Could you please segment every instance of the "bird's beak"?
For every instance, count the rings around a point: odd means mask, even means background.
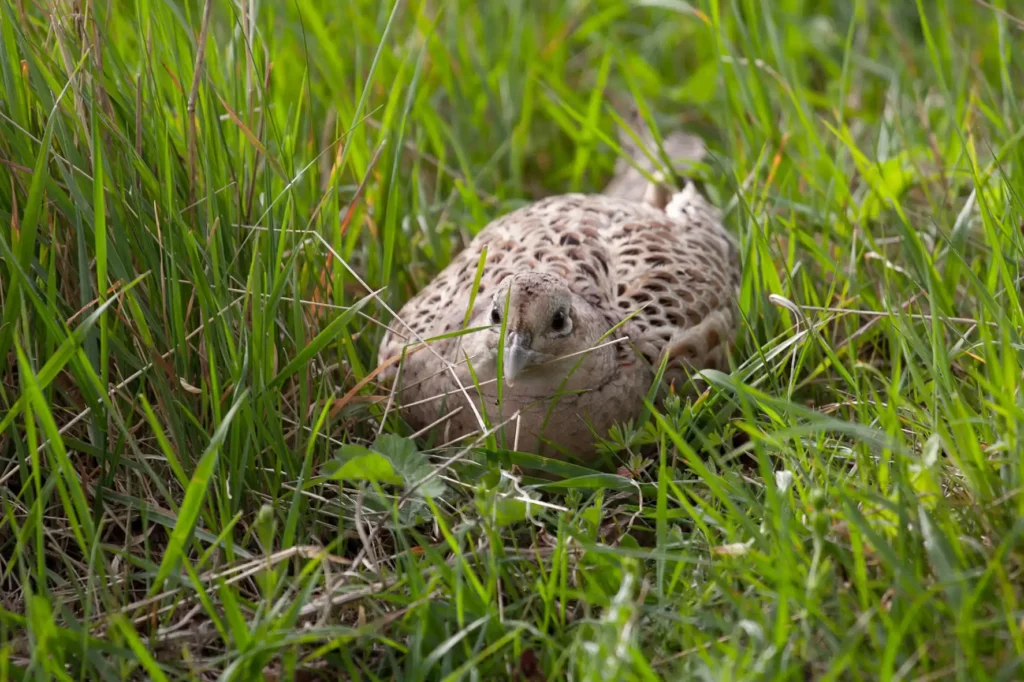
[[[532,340],[530,333],[518,332],[509,332],[504,348],[503,367],[503,376],[507,386],[512,387],[516,379],[531,362],[533,353],[530,347]]]

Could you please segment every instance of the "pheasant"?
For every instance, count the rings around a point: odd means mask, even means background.
[[[382,381],[395,380],[397,404],[405,421],[421,432],[436,423],[448,442],[461,439],[466,445],[489,429],[507,449],[591,460],[611,426],[639,416],[664,356],[668,360],[663,382],[685,392],[695,369],[728,369],[728,357],[737,329],[737,301],[741,275],[737,243],[722,225],[721,214],[687,179],[682,190],[672,193],[661,175],[651,182],[640,171],[622,162],[602,195],[574,193],[547,197],[494,219],[423,289],[405,303],[379,345],[380,362],[406,354],[379,371]],[[699,160],[704,151],[693,137],[677,133],[665,139],[663,147],[670,156]],[[481,257],[485,263],[474,296],[473,292]],[[650,174],[654,167],[645,159],[638,164]]]

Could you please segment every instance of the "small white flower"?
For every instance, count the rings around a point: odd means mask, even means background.
[[[792,487],[793,479],[793,472],[787,470],[776,471],[774,475],[777,488],[782,492],[787,492]]]

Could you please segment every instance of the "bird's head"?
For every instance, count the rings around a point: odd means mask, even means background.
[[[508,387],[519,381],[559,381],[565,376],[560,370],[567,370],[580,361],[587,366],[606,359],[604,349],[590,350],[607,330],[602,328],[602,317],[591,304],[571,290],[565,280],[553,274],[524,271],[507,277],[494,294],[488,320],[493,327],[494,351],[498,350],[501,330],[504,325],[503,376]],[[579,357],[586,351],[587,357]]]

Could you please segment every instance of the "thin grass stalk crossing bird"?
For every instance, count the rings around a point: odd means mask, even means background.
[[[737,301],[741,276],[739,252],[718,211],[688,179],[678,192],[659,173],[653,182],[634,166],[622,162],[603,194],[568,194],[548,197],[495,219],[428,285],[403,305],[381,342],[378,353],[380,362],[404,354],[403,360],[380,371],[382,380],[393,380],[399,414],[419,431],[436,422],[447,439],[466,438],[504,423],[497,433],[508,449],[589,460],[612,425],[638,417],[665,356],[668,364],[661,384],[686,392],[693,371],[711,368],[725,370],[738,325]],[[700,160],[705,152],[697,139],[679,132],[664,139],[663,149],[672,160]],[[643,157],[637,165],[650,175],[654,165]],[[654,142],[649,132],[644,132],[645,145]],[[476,280],[482,258],[483,274]]]

